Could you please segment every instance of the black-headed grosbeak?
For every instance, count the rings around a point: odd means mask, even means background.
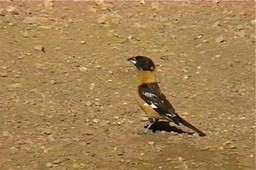
[[[127,59],[133,64],[134,64],[139,71],[139,80],[138,91],[140,98],[146,103],[142,104],[138,102],[141,108],[148,116],[151,124],[147,127],[146,131],[149,129],[152,124],[156,122],[160,119],[163,119],[174,122],[177,125],[183,124],[185,126],[191,129],[197,133],[201,136],[205,136],[206,134],[201,131],[191,124],[185,120],[176,113],[174,108],[171,103],[167,100],[166,96],[162,93],[160,89],[155,76],[153,72],[155,71],[155,64],[150,58],[142,56],[135,56],[137,57],[132,57]]]

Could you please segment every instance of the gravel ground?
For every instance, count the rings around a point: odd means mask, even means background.
[[[104,170],[121,169],[175,169],[188,170],[192,169],[209,170],[255,170],[255,8],[254,1],[236,2],[224,2],[220,1],[200,2],[185,1],[181,2],[156,2],[142,1],[138,2],[110,1],[106,2],[98,0],[89,2],[39,1],[22,2],[0,1],[0,114],[0,169],[6,170],[55,169],[100,169]],[[146,118],[134,99],[137,92],[136,81],[137,72],[125,59],[136,55],[143,55],[151,57],[157,65],[157,74],[162,90],[173,104],[178,113],[205,132],[207,136],[203,138],[185,133],[161,131],[146,135],[140,133],[147,124]]]

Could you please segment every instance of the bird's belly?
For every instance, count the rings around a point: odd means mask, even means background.
[[[163,119],[163,117],[151,107],[146,103],[142,104],[144,105],[141,105],[142,110],[151,118],[158,119]]]

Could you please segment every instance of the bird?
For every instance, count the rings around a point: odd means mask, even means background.
[[[177,125],[183,125],[189,128],[195,132],[200,136],[206,136],[206,134],[191,124],[180,116],[176,112],[173,106],[162,92],[158,84],[157,78],[154,74],[156,68],[154,63],[153,60],[148,57],[144,56],[134,56],[136,57],[131,57],[127,59],[127,60],[135,66],[139,72],[138,77],[139,77],[138,92],[140,99],[142,99],[143,103],[143,104],[139,102],[138,98],[137,101],[141,109],[148,115],[150,124],[149,125],[146,129],[145,131],[146,133],[154,123],[159,121],[159,119],[163,119],[168,121],[169,122],[173,122]]]

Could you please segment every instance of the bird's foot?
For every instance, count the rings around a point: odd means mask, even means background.
[[[147,128],[143,131],[138,132],[138,134],[143,135],[149,135],[154,133],[154,132],[151,128],[151,126],[155,123],[149,123],[151,124],[147,124],[144,128]]]
[[[147,130],[142,130],[137,133],[140,135],[149,135],[153,134],[153,130],[151,129],[145,129]]]

